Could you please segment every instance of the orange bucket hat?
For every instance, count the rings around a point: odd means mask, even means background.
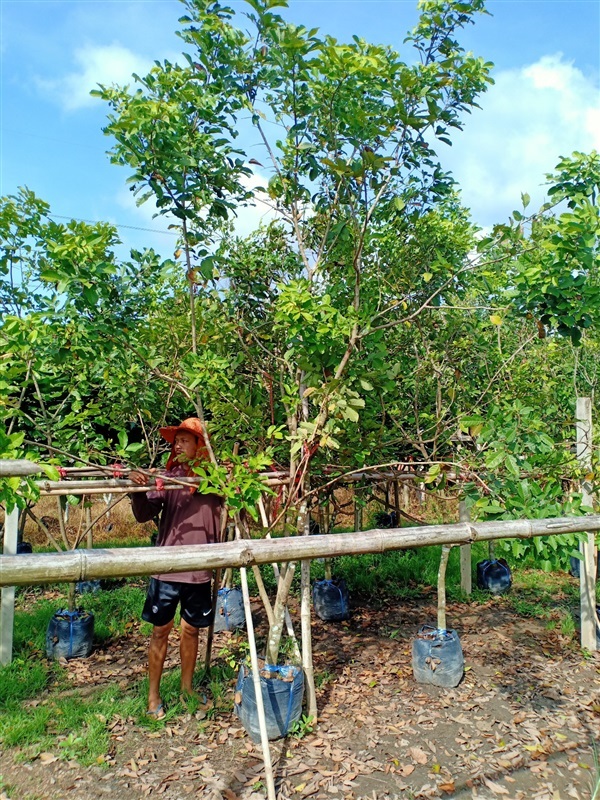
[[[177,433],[182,432],[186,432],[190,433],[196,437],[198,444],[196,454],[196,459],[200,461],[209,459],[208,451],[206,445],[201,421],[197,418],[193,417],[185,419],[179,426],[171,426],[160,428],[159,433],[166,441],[173,445]],[[166,466],[167,471],[172,468],[174,461],[174,455],[172,451]]]
[[[198,440],[200,444],[205,445],[203,430],[201,421],[197,418],[194,417],[185,419],[179,426],[173,426],[163,427],[159,429],[159,433],[165,440],[173,445],[175,437],[178,432],[188,432],[193,434]]]

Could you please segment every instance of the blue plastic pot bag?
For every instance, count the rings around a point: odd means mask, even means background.
[[[93,614],[79,610],[74,611],[62,610],[55,612],[48,625],[46,636],[46,651],[48,658],[83,658],[89,656],[93,648],[94,618]]]
[[[574,556],[570,556],[570,567],[569,571],[572,576],[576,578],[580,578],[580,568],[583,560]],[[596,561],[596,580],[600,579],[600,551],[598,551]]]
[[[304,674],[300,667],[290,665],[280,666],[266,665],[260,672],[260,683],[265,713],[268,740],[281,738],[288,735],[291,726],[301,718],[304,689]],[[260,743],[260,732],[254,682],[251,670],[246,664],[241,664],[237,680],[234,701],[234,711],[254,743]]]
[[[502,559],[489,559],[478,563],[476,569],[476,576],[477,586],[483,590],[489,591],[493,594],[498,595],[508,592],[512,584],[512,576],[510,568],[507,562]]]
[[[314,581],[313,588],[312,594],[314,610],[318,617],[325,621],[340,621],[348,619],[350,615],[349,606],[349,596],[347,586],[345,580],[325,580]]]
[[[239,628],[245,627],[245,616],[242,593],[240,589],[236,588],[223,588],[218,591],[216,611],[214,625],[215,632],[229,631]]]
[[[452,688],[458,685],[464,674],[464,659],[462,649],[458,635],[455,630],[443,630],[424,625],[419,630],[412,644],[412,663],[414,679],[419,683],[430,684],[447,688]]]

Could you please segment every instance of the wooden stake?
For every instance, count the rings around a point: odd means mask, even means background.
[[[362,527],[362,507],[359,502],[358,492],[358,488],[355,488],[354,495],[354,531],[360,531]]]
[[[445,579],[447,566],[450,551],[452,545],[443,545],[442,550],[438,575],[438,614],[437,625],[439,630],[447,630],[446,613],[446,583]]]
[[[86,535],[86,545],[89,550],[93,549],[93,527],[91,509],[91,499],[84,496],[82,499],[85,513]]]
[[[470,543],[460,546],[460,562],[461,584],[461,590],[469,596],[472,592],[472,547]],[[470,513],[464,500],[459,501],[459,521],[467,523],[470,521]]]
[[[597,650],[596,625],[596,549],[594,533],[588,532],[586,536],[580,543],[580,550],[583,557],[580,566],[580,594],[581,626],[580,635],[581,647],[591,651]],[[578,397],[576,404],[577,436],[577,458],[585,474],[591,472],[592,441],[592,414],[591,397]],[[588,480],[584,478],[581,485],[582,497],[582,505],[593,507],[593,497]]]
[[[400,502],[398,481],[397,478],[393,483],[394,503],[394,507],[396,514],[396,523],[397,527],[401,527],[402,523],[401,511]]]
[[[15,586],[4,586],[1,591],[0,624],[0,664],[5,665],[11,663],[12,659],[14,620]],[[7,555],[15,555],[17,546],[19,510],[16,506],[6,515],[5,523],[3,552]]]
[[[315,725],[318,714],[314,676],[312,645],[311,616],[310,560],[301,560],[301,623],[302,645],[302,665],[304,670],[308,716],[312,718]],[[310,519],[305,500],[303,502],[302,511],[304,515],[304,536],[308,536],[310,532]]]
[[[265,772],[268,800],[276,800],[275,784],[268,738],[258,660],[251,609],[247,575],[247,571],[245,567],[240,568],[244,607],[245,613],[250,657],[256,704]],[[236,539],[241,538],[238,523],[236,519]]]

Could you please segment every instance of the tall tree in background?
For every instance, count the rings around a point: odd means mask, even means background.
[[[188,385],[198,385],[197,374],[206,375],[211,389],[235,400],[237,383],[228,369],[223,370],[222,385],[198,347],[198,320],[212,312],[219,327],[210,332],[212,360],[220,337],[236,335],[243,346],[246,370],[262,377],[265,390],[250,400],[271,408],[271,427],[284,417],[291,481],[290,502],[298,508],[298,530],[305,529],[305,494],[311,461],[320,449],[336,449],[346,426],[356,424],[371,384],[363,375],[387,357],[381,332],[415,318],[458,279],[465,267],[447,258],[428,259],[422,273],[398,281],[379,237],[390,234],[390,221],[417,220],[449,193],[452,181],[441,169],[433,147],[436,141],[448,142],[489,82],[490,65],[464,51],[458,40],[461,29],[483,10],[483,0],[464,2],[423,0],[419,24],[409,36],[406,58],[390,47],[374,45],[356,37],[348,44],[288,22],[276,11],[287,4],[281,0],[249,0],[243,30],[235,25],[236,12],[215,2],[187,0],[180,35],[186,46],[186,66],[158,63],[147,76],[137,79],[137,89],[103,88],[99,93],[113,109],[106,131],[116,139],[112,160],[130,166],[133,191],[152,193],[161,212],[168,211],[180,220],[191,304],[191,351],[186,363]],[[277,218],[281,265],[268,259],[272,273],[263,276],[264,304],[253,311],[239,294],[240,283],[252,281],[217,243],[223,223],[237,205],[250,199],[248,175],[251,163],[271,173],[262,198]],[[247,142],[253,133],[262,153],[260,164],[233,144],[242,131]],[[268,653],[277,653],[281,624],[272,627]]]

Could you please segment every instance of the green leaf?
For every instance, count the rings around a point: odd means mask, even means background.
[[[54,481],[60,481],[60,475],[59,471],[55,466],[48,464],[39,464],[39,465],[49,480]]]

